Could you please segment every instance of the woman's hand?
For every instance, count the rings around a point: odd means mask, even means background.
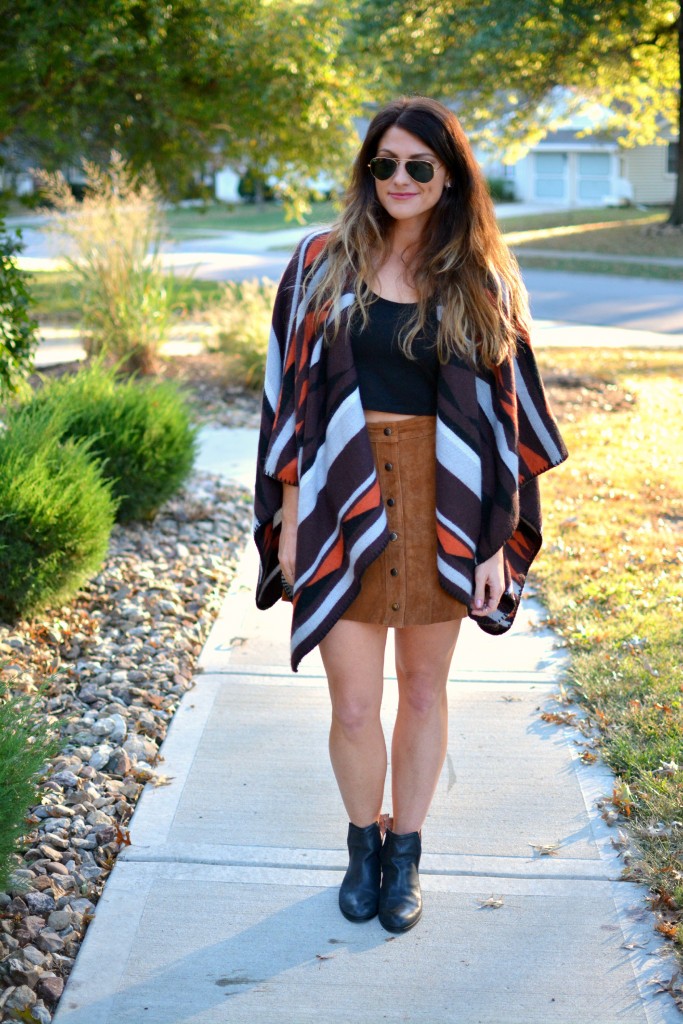
[[[283,484],[283,499],[281,532],[279,540],[279,557],[280,567],[287,582],[293,587],[295,575],[298,499],[298,487],[290,485]]]
[[[491,557],[475,567],[475,589],[472,614],[482,616],[489,615],[496,610],[505,589],[504,560],[503,549],[501,548]]]

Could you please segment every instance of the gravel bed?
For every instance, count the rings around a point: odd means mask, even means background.
[[[29,1020],[50,1022],[117,853],[130,839],[126,828],[145,783],[164,784],[163,772],[157,769],[158,749],[183,694],[192,688],[195,663],[235,572],[237,558],[251,529],[252,501],[249,491],[204,473],[194,475],[186,489],[162,508],[152,523],[115,528],[105,566],[71,603],[34,621],[0,626],[0,680],[8,681],[12,691],[30,693],[44,680],[51,682],[40,702],[47,728],[58,730],[64,747],[46,766],[39,784],[40,801],[26,816],[32,830],[22,839],[23,854],[6,892],[0,892],[0,1021]]]

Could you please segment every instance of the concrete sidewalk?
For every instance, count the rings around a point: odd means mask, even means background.
[[[345,868],[346,818],[327,757],[329,698],[318,652],[308,655],[296,676],[288,668],[289,610],[283,603],[265,614],[254,607],[255,550],[249,543],[236,579],[204,648],[194,688],[183,697],[162,748],[159,769],[171,784],[145,787],[131,823],[131,845],[123,849],[105,886],[53,1024],[365,1024],[411,1022],[434,1024],[663,1024],[681,1021],[671,998],[650,982],[671,977],[675,965],[659,948],[643,886],[618,880],[623,866],[595,801],[613,788],[606,768],[580,762],[577,730],[545,723],[541,710],[563,710],[554,698],[567,659],[550,631],[538,628],[539,608],[526,600],[511,635],[492,639],[466,620],[452,666],[449,694],[451,725],[447,760],[425,828],[421,872],[425,907],[422,921],[407,935],[391,936],[376,921],[354,926],[339,913],[336,894]],[[224,460],[238,480],[250,479],[253,463],[248,439],[242,431]],[[396,682],[389,648],[383,716],[389,734],[396,703]],[[540,856],[532,845],[561,844],[554,856]],[[201,458],[208,467],[217,453],[208,443]],[[497,908],[480,905],[492,896],[503,901]]]

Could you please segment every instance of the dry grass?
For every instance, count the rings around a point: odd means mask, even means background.
[[[683,352],[540,350],[538,359],[570,452],[570,460],[544,478],[545,544],[534,573],[553,625],[565,638],[573,655],[570,676],[573,692],[598,731],[602,755],[620,778],[614,804],[626,817],[640,857],[631,867],[631,876],[646,880],[657,892],[660,931],[672,940],[683,958]]]
[[[661,234],[652,232],[652,228],[661,223],[661,216],[651,216],[622,222],[616,221],[612,222],[602,221],[593,225],[574,226],[506,232],[506,240],[522,253],[525,247],[560,251],[610,254],[618,257],[622,255],[683,259],[683,232],[677,231]]]

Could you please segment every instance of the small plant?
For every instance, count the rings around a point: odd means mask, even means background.
[[[86,160],[82,160],[86,183],[83,201],[79,203],[61,172],[35,171],[44,196],[51,204],[49,229],[68,250],[64,255],[78,282],[83,329],[86,333],[86,349],[89,355],[106,354],[126,363],[126,369],[148,373],[154,369],[159,348],[167,338],[175,296],[161,265],[161,246],[165,233],[160,191],[150,168],[138,175],[131,170],[118,152],[112,151],[109,166],[104,169]]]
[[[122,522],[152,518],[159,506],[176,492],[191,472],[196,455],[197,429],[191,422],[188,408],[176,384],[172,382],[154,382],[135,379],[118,380],[114,368],[106,369],[101,359],[72,376],[51,380],[22,409],[20,415],[27,419],[48,414],[57,422],[62,438],[88,442],[89,455],[100,463],[103,475],[110,481],[117,504],[117,519]]]
[[[27,831],[25,818],[31,806],[39,802],[38,790],[39,774],[45,769],[46,761],[58,753],[62,745],[58,735],[45,733],[39,703],[40,689],[37,695],[14,695],[0,688],[0,792],[2,796],[0,803],[0,891],[5,891],[13,871],[18,866],[19,854],[18,845]]]
[[[218,348],[226,355],[226,373],[229,378],[257,391],[263,387],[273,305],[277,289],[276,284],[264,277],[261,281],[226,282],[223,296],[210,312],[210,320],[218,329]]]
[[[16,256],[23,248],[20,231],[13,234],[6,230],[4,223],[0,219],[0,400],[21,390],[23,380],[32,368],[33,353],[37,343],[36,333],[37,322],[29,316],[29,306],[32,300],[26,285],[26,275],[17,267]]]
[[[0,618],[8,620],[59,604],[76,592],[83,582],[98,570],[106,554],[115,514],[115,502],[101,469],[90,456],[87,442],[61,439],[58,419],[47,409],[36,410],[31,418],[9,412],[5,429],[0,435]]]
[[[491,197],[494,201],[503,202],[513,201],[515,197],[514,184],[512,180],[502,177],[491,177],[487,179],[487,186]]]

